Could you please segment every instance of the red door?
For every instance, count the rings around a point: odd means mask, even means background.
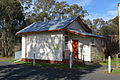
[[[78,59],[78,40],[72,40],[72,50],[73,58]]]

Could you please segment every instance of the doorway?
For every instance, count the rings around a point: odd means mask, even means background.
[[[73,57],[74,59],[78,59],[78,40],[72,40],[72,51]]]

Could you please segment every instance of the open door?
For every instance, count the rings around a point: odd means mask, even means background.
[[[73,57],[74,59],[78,59],[78,40],[72,40],[72,51]]]

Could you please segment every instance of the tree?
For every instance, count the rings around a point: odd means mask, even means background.
[[[106,21],[105,21],[101,18],[96,18],[98,19],[93,19],[93,21],[89,20],[90,19],[85,20],[86,24],[91,28],[93,34],[102,34],[100,32],[101,28],[102,28],[107,25]]]
[[[0,30],[1,37],[0,35],[0,41],[1,45],[0,45],[2,49],[2,56],[10,56],[14,53],[14,49],[15,41],[16,41],[15,34],[18,30],[18,26],[19,28],[22,23],[24,19],[24,16],[22,10],[23,12],[23,9],[19,1],[17,0],[3,0],[1,1],[0,2],[0,27],[1,25]]]
[[[82,6],[79,6],[76,4],[72,5],[71,5],[68,10],[69,17],[70,16],[81,16],[79,17],[83,18],[87,15],[88,15],[87,11],[85,10],[83,10]]]
[[[118,20],[118,16],[114,18],[108,21],[107,21],[105,26],[101,27],[100,31],[101,35],[104,35],[108,37],[105,38],[106,50],[108,54],[106,55],[113,55],[119,52],[118,40],[117,35],[118,37],[118,26],[119,26],[118,22],[119,24]]]
[[[21,0],[22,2],[22,4],[32,5],[34,7],[30,7],[30,6],[26,8],[29,8],[33,11],[30,11],[32,13],[28,15],[30,16],[26,16],[26,20],[28,18],[34,21],[42,21],[47,20],[45,21],[56,19],[54,18],[59,18],[60,20],[61,16],[63,18],[77,16],[81,16],[81,18],[83,18],[87,15],[87,11],[85,10],[83,10],[82,6],[76,5],[78,4],[70,5],[66,2],[65,1],[59,2],[55,0],[35,0],[34,2],[31,1],[33,0]],[[31,4],[30,4],[31,2],[33,3]],[[26,10],[28,11],[30,10]]]
[[[101,27],[100,32],[102,35],[118,35],[118,28],[119,24],[118,20],[118,16],[114,18],[108,21],[107,20],[107,25],[106,25],[103,27]]]
[[[104,38],[105,48],[106,46],[105,54],[106,56],[110,55],[114,55],[114,54],[118,53],[118,48],[119,50],[118,43],[118,37],[117,39],[118,32],[118,28],[119,24],[118,20],[118,16],[116,16],[116,17],[107,21],[105,21],[101,18],[96,19],[92,19],[94,20],[92,21],[88,19],[87,21],[86,19],[86,22],[92,30],[93,34],[104,35],[105,39]]]

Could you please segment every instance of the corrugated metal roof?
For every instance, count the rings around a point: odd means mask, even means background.
[[[105,37],[101,35],[97,35],[85,32],[77,31],[79,30],[67,29],[70,31],[80,34],[87,36],[96,37],[103,38]]]
[[[77,18],[79,17],[73,17],[71,18],[61,19],[53,20],[45,22],[36,22],[23,29],[16,33],[17,34],[29,32],[38,32],[45,31],[54,30],[58,29],[56,30],[63,29],[64,28],[72,22]],[[103,36],[99,35],[97,35],[85,32],[77,31],[79,30],[68,29],[70,31],[81,34],[87,36],[96,37],[103,38]],[[67,28],[65,29],[67,30]]]
[[[59,19],[46,22],[36,22],[23,29],[18,32],[17,33],[17,34],[27,32],[32,32],[45,31],[49,30],[62,29],[63,28],[76,19],[78,17],[71,17],[73,18]]]

